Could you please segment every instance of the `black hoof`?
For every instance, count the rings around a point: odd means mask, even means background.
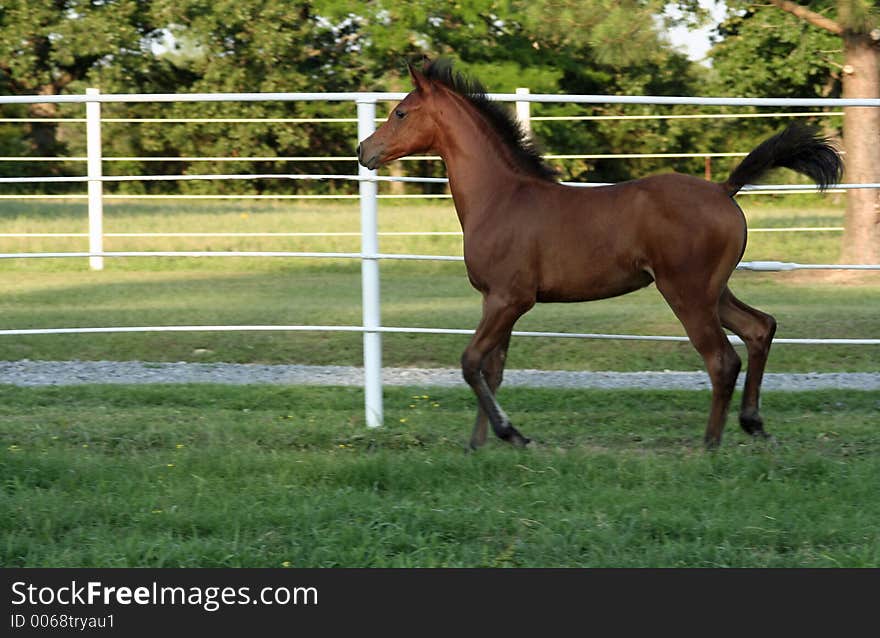
[[[774,437],[766,432],[763,427],[763,420],[759,417],[747,419],[740,418],[740,422],[743,430],[752,437],[753,440],[760,441],[764,441],[770,443],[775,443]]]
[[[529,438],[525,437],[520,433],[513,426],[508,424],[508,426],[500,432],[496,432],[499,438],[517,447],[525,448],[531,441]]]
[[[744,414],[739,417],[740,426],[746,433],[756,437],[765,437],[767,436],[763,428],[763,419],[757,414]]]

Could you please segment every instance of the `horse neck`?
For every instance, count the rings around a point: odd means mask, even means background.
[[[450,189],[462,227],[466,230],[466,221],[477,222],[508,189],[516,189],[526,177],[516,166],[511,149],[497,136],[483,116],[463,97],[451,93],[444,97],[450,104],[449,110],[442,121],[438,122],[440,132],[437,143],[437,150],[446,165]]]

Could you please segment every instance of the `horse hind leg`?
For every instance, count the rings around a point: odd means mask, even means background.
[[[703,358],[712,384],[712,400],[709,418],[703,441],[708,449],[713,449],[719,446],[737,379],[741,366],[741,360],[727,338],[716,315],[707,313],[684,322],[685,328],[692,343]]]
[[[708,449],[717,448],[720,444],[737,378],[741,367],[741,360],[727,338],[715,313],[701,313],[688,316],[682,322],[693,345],[703,358],[712,384],[712,400],[709,418],[703,441]]]
[[[768,436],[764,429],[763,420],[759,413],[760,405],[760,391],[765,367],[776,328],[776,320],[770,315],[753,308],[737,299],[729,290],[724,289],[719,304],[719,309],[722,325],[737,334],[747,346],[748,362],[739,420],[742,429],[750,435],[764,438]]]
[[[715,449],[720,443],[727,415],[741,365],[740,359],[724,332],[718,313],[718,300],[712,295],[691,293],[687,294],[673,286],[670,282],[659,279],[657,283],[658,288],[684,327],[691,342],[703,359],[712,384],[712,400],[708,422],[704,437],[706,448]]]

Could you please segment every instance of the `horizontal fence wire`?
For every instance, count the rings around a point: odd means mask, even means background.
[[[361,237],[361,231],[341,231],[339,232],[115,232],[109,232],[102,235],[107,238],[269,238],[308,238],[331,237]],[[380,231],[378,236],[397,237],[442,236],[459,237],[463,236],[462,231]],[[750,228],[749,233],[760,232],[842,232],[844,227],[786,227]],[[89,233],[0,233],[0,238],[87,238]]]
[[[137,156],[121,157],[102,157],[103,162],[258,162],[282,161],[287,162],[357,162],[357,156],[279,156],[211,157],[197,156],[191,157],[169,156]],[[746,157],[747,152],[684,152],[680,153],[625,153],[585,154],[548,154],[541,157],[546,160],[563,159],[653,159]],[[86,162],[88,157],[2,156],[0,162]],[[438,161],[442,159],[438,156],[414,156],[403,158],[396,161]]]
[[[36,177],[8,177],[0,178],[0,183],[85,183],[98,181],[106,183],[140,181],[202,181],[213,180],[224,181],[247,180],[303,180],[328,181],[387,182],[438,184],[448,185],[448,178],[349,175],[345,174],[303,174],[258,173],[254,174],[203,174],[102,176],[98,177],[80,176]],[[778,184],[762,185],[754,184],[744,186],[739,192],[793,191],[815,192],[823,190],[819,186],[812,184]],[[880,188],[880,183],[842,183],[832,185],[824,189],[825,192],[856,189],[871,189]],[[610,186],[615,184],[608,182],[573,182],[565,181],[558,183],[566,186],[587,188]]]
[[[354,200],[361,198],[359,194],[103,194],[101,199],[108,200],[213,200]],[[6,194],[0,195],[0,199],[11,200],[81,200],[89,198],[87,194]],[[381,194],[377,195],[377,199],[451,199],[451,194]]]
[[[288,251],[112,251],[92,252],[81,252],[0,253],[0,259],[43,259],[100,257],[115,258],[161,258],[165,257],[192,258],[303,258],[330,259],[427,261],[441,261],[464,262],[464,256],[450,255],[398,254],[386,253],[369,254],[357,252],[310,252]],[[773,272],[799,270],[880,270],[880,264],[802,264],[794,262],[768,261],[739,262],[735,269],[741,270]]]
[[[0,96],[0,104],[49,104],[124,103],[226,102],[283,102],[314,101],[371,103],[397,101],[404,99],[408,94],[404,92],[267,92],[263,93],[187,93],[63,95]],[[663,106],[685,105],[702,106],[790,107],[832,108],[837,107],[880,107],[880,98],[771,98],[663,96],[628,96],[612,95],[491,93],[486,96],[493,101],[513,102],[587,104],[633,104]]]
[[[361,326],[350,326],[328,325],[321,326],[299,325],[192,325],[188,326],[129,326],[7,329],[0,330],[0,336],[24,336],[70,334],[102,334],[125,333],[174,332],[340,332],[358,333],[371,332],[387,334],[406,334],[473,335],[475,330],[469,329],[435,328],[425,327],[396,327],[384,326],[368,329]],[[513,331],[511,335],[519,337],[562,338],[636,341],[689,342],[688,336],[680,336],[550,332],[546,331]],[[880,345],[880,339],[840,339],[774,338],[774,344],[807,345],[829,344],[838,345]],[[734,345],[744,345],[743,341],[735,335],[727,335]]]
[[[670,119],[725,119],[758,118],[803,117],[832,117],[843,116],[843,111],[826,112],[781,112],[714,114],[655,114],[633,115],[590,115],[530,116],[530,121],[574,121],[635,120]]]
[[[0,253],[0,259],[41,259],[98,257],[119,258],[174,257],[197,258],[252,258],[256,257],[277,258],[353,259],[359,260],[368,259],[392,260],[441,261],[465,261],[463,256],[399,254],[376,254],[372,255],[356,252],[307,252],[285,251],[113,251],[91,252],[79,252],[6,253]]]
[[[104,237],[129,238],[193,238],[198,237],[213,238],[286,237],[361,237],[361,231],[343,231],[341,232],[188,232],[104,233]],[[0,238],[77,238],[88,237],[88,233],[0,233]],[[385,231],[377,233],[381,236],[462,236],[462,231]]]
[[[819,111],[815,112],[782,112],[715,114],[655,114],[633,115],[579,115],[529,116],[532,121],[639,120],[658,119],[721,119],[754,118],[807,117],[836,117],[844,115],[842,111]],[[266,118],[221,117],[213,118],[181,118],[173,117],[163,118],[133,117],[129,118],[107,117],[101,120],[105,123],[269,123],[357,123],[357,118],[304,117]],[[15,117],[11,118],[0,118],[0,123],[87,123],[87,118],[54,118]],[[386,118],[376,118],[375,122],[384,122]]]
[[[207,157],[199,156],[191,157],[169,156],[141,156],[121,157],[103,157],[101,161],[110,162],[118,161],[133,162],[258,162],[281,161],[288,162],[357,162],[357,156],[281,156]],[[636,159],[665,158],[746,157],[746,152],[685,152],[681,153],[633,153],[611,154],[553,154],[543,155],[542,159]],[[89,158],[83,157],[2,156],[0,162],[85,162]],[[438,161],[442,159],[438,156],[414,156],[402,158],[395,161]]]

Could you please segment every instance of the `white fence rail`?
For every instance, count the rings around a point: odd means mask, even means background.
[[[0,335],[70,334],[75,333],[234,331],[316,331],[364,333],[365,410],[368,427],[382,424],[381,333],[471,334],[472,330],[381,326],[379,300],[379,259],[463,261],[461,256],[394,254],[379,254],[377,217],[378,181],[397,181],[445,183],[443,179],[381,177],[361,166],[357,175],[169,175],[103,176],[101,162],[137,159],[157,161],[218,161],[232,158],[102,158],[101,127],[101,103],[176,102],[331,101],[356,103],[357,118],[329,118],[325,121],[358,122],[358,141],[373,133],[376,121],[376,102],[402,100],[404,93],[241,93],[219,94],[101,94],[95,89],[88,89],[85,95],[39,96],[0,96],[0,104],[53,103],[86,104],[87,158],[12,158],[0,157],[0,161],[86,161],[85,176],[54,178],[2,178],[0,183],[51,182],[86,182],[88,190],[89,248],[87,252],[27,253],[0,253],[0,259],[57,258],[88,258],[92,269],[100,270],[106,257],[280,257],[361,259],[363,320],[362,326],[165,326],[17,329],[0,330]],[[260,179],[342,179],[359,181],[359,197],[361,206],[361,252],[354,253],[207,251],[107,252],[103,248],[102,200],[112,197],[102,193],[103,183],[122,181],[162,181],[185,180]],[[492,100],[515,102],[518,114],[528,128],[531,119],[640,119],[657,116],[566,116],[530,118],[529,103],[622,104],[776,107],[880,107],[880,99],[828,99],[726,98],[531,94],[523,90],[513,94],[492,94]],[[515,336],[665,341],[687,341],[686,337],[670,336],[535,332],[515,331]],[[805,264],[769,262],[741,262],[739,269],[769,271],[804,269],[880,269],[880,265]],[[777,343],[879,345],[880,339],[779,339]],[[743,192],[801,192],[812,188],[795,185],[748,186]],[[113,236],[250,236],[254,234],[205,233],[191,234],[125,233]],[[670,154],[632,154],[619,157],[741,156],[745,153]],[[233,158],[237,160],[354,161],[355,157],[333,158]],[[880,184],[838,184],[834,189],[880,188]],[[559,155],[555,158],[610,158],[618,155]],[[791,117],[841,115],[840,113],[784,113]],[[267,196],[243,196],[183,195],[178,198],[263,197]],[[281,118],[288,122],[314,121],[318,118]],[[24,237],[57,235],[20,233],[3,235]],[[808,231],[841,230],[835,227],[801,229]],[[36,195],[30,197],[67,198],[78,196]],[[250,118],[227,118],[223,121],[254,121]],[[697,115],[667,115],[659,117],[708,117]],[[132,118],[116,118],[112,121],[145,121]],[[571,184],[590,188],[601,184]],[[19,198],[23,196],[3,194],[2,198]],[[747,114],[752,118],[775,114]],[[2,122],[23,121],[5,117]],[[135,199],[145,196],[112,196]],[[268,196],[280,199],[300,196]],[[768,232],[791,229],[760,229]],[[173,121],[195,121],[188,117]]]

